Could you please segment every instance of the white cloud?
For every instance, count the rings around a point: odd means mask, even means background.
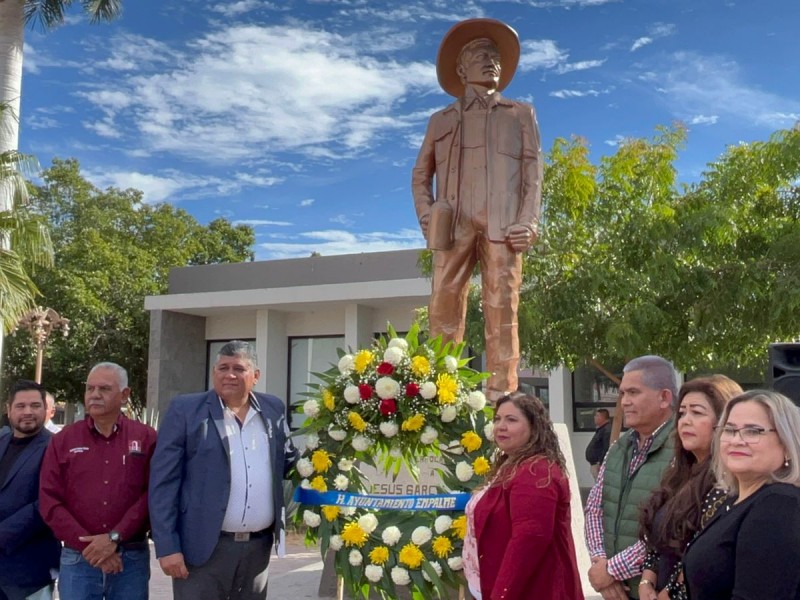
[[[633,52],[645,46],[650,44],[659,39],[673,35],[676,31],[676,28],[674,24],[664,23],[654,23],[650,28],[647,35],[640,37],[634,41],[629,52]]]
[[[732,116],[739,122],[748,122],[753,125],[772,128],[791,126],[800,113],[800,100],[766,92],[744,81],[738,63],[723,57],[705,55],[693,52],[680,52],[673,55],[670,63],[662,66],[660,88],[665,101],[677,117],[688,114],[699,115]]]
[[[627,138],[619,134],[618,134],[613,137],[615,138],[605,140],[604,143],[609,146],[616,147],[623,143]]]
[[[165,152],[216,163],[236,161],[264,154],[265,148],[273,152],[292,151],[302,155],[334,159],[356,154],[369,148],[381,133],[409,127],[409,119],[398,113],[397,105],[407,93],[438,90],[434,66],[429,63],[406,63],[369,57],[352,39],[324,31],[294,27],[229,26],[215,31],[191,43],[189,48],[157,73],[118,74],[111,80],[84,93],[89,101],[139,135],[136,145],[153,152]],[[122,94],[131,104],[122,112],[114,94]]]
[[[689,119],[689,125],[712,125],[717,123],[719,119],[719,115],[695,115]]]
[[[583,90],[561,89],[563,90],[557,90],[549,93],[550,96],[562,99],[571,98],[592,97],[596,97],[604,94],[608,94],[610,90],[597,90],[593,89]]]
[[[339,224],[348,227],[353,225],[354,221],[345,215],[343,214],[339,214],[329,219],[330,222]]]
[[[597,59],[595,60],[588,60],[571,63],[566,63],[558,66],[556,70],[558,74],[564,74],[569,72],[585,70],[602,66],[606,61],[608,59]]]
[[[553,68],[566,61],[568,57],[568,53],[558,48],[557,43],[553,40],[526,40],[521,43],[521,54],[519,64],[520,71],[526,71],[540,69],[548,69]]]
[[[423,248],[425,243],[420,231],[416,229],[404,229],[395,233],[379,232],[356,233],[340,230],[332,230],[312,231],[300,233],[292,238],[300,241],[288,242],[266,242],[258,245],[258,258],[290,258],[307,256],[314,252],[318,252],[323,255],[334,255],[369,252],[375,252],[406,249]]]
[[[315,200],[316,199],[310,198],[309,199],[305,199],[301,201],[300,200],[299,206],[302,207],[308,207],[314,204]]]
[[[52,117],[40,114],[34,114],[25,118],[25,122],[26,126],[32,129],[51,129],[60,127],[60,123]]]
[[[234,17],[254,10],[261,7],[263,3],[258,0],[238,0],[240,1],[233,2],[223,1],[211,7],[211,11],[216,12],[228,17]]]

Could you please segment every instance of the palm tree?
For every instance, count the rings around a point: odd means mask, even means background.
[[[72,4],[73,0],[0,0],[0,104],[9,108],[13,114],[19,117],[19,112],[21,92],[24,28],[26,24],[40,24],[44,30],[63,24],[66,9]],[[92,23],[114,20],[121,12],[121,0],[80,0],[83,8]],[[0,131],[0,153],[18,149],[19,120],[15,119],[13,125]],[[9,208],[0,203],[0,210]]]
[[[0,152],[0,367],[2,363],[2,349],[3,335],[15,327],[18,319],[27,310],[32,307],[38,291],[29,274],[29,269],[38,266],[51,266],[53,261],[53,249],[47,226],[43,218],[30,212],[27,182],[24,176],[38,172],[38,162],[32,157],[23,155],[14,150]],[[10,121],[15,121],[9,107],[0,104],[0,129]]]

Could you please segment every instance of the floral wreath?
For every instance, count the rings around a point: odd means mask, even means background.
[[[478,385],[490,375],[466,367],[470,359],[460,359],[465,344],[442,343],[441,337],[420,343],[417,323],[403,339],[389,326],[389,338],[379,338],[372,347],[352,354],[339,350],[339,363],[324,374],[314,374],[322,383],[310,384],[310,398],[297,410],[308,418],[296,435],[306,435],[306,448],[292,475],[301,504],[294,519],[307,525],[306,543],[320,543],[321,555],[335,552],[335,570],[353,594],[374,592],[385,598],[397,598],[396,586],[408,586],[414,597],[448,597],[447,589],[463,586],[461,554],[467,519],[462,510],[373,510],[320,502],[316,504],[303,503],[303,490],[344,495],[369,495],[370,483],[357,466],[363,462],[384,473],[396,475],[404,465],[416,480],[419,459],[436,455],[442,466],[436,469],[445,492],[469,492],[482,483],[490,468],[493,413]]]

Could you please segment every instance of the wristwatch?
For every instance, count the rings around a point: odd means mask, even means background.
[[[111,531],[108,533],[110,541],[116,544],[119,544],[121,539],[120,533],[115,531]]]

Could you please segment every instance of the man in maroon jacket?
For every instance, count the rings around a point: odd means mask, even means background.
[[[65,428],[52,440],[43,460],[40,485],[40,510],[46,523],[64,544],[60,564],[59,593],[62,600],[83,600],[89,598],[104,598],[108,600],[142,600],[148,597],[149,565],[147,493],[150,461],[155,447],[156,433],[151,427],[125,417],[121,407],[127,403],[130,392],[126,370],[116,364],[107,362],[94,365],[87,378],[85,396],[86,418]]]

